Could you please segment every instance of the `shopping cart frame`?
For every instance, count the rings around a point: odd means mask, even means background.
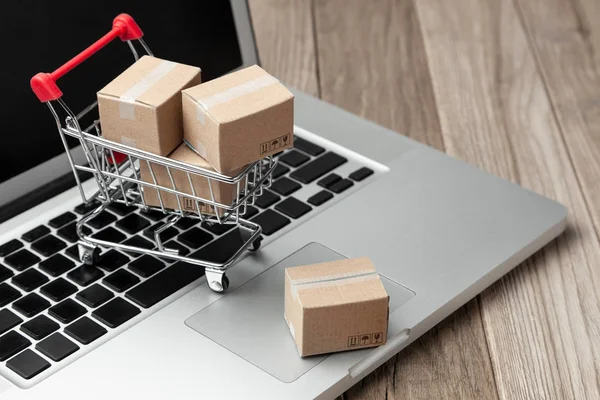
[[[205,269],[207,282],[212,291],[223,292],[230,286],[225,271],[240,258],[246,249],[254,251],[260,247],[262,229],[259,225],[241,217],[263,192],[263,188],[271,185],[273,172],[277,165],[277,160],[270,156],[248,165],[234,177],[229,176],[144,151],[101,137],[101,124],[99,120],[95,120],[83,130],[79,122],[97,107],[97,100],[76,115],[62,99],[62,93],[55,82],[118,37],[129,46],[136,62],[140,57],[137,47],[152,57],[152,52],[142,38],[144,34],[132,17],[126,14],[120,14],[114,19],[111,31],[52,73],[39,73],[31,79],[31,86],[40,101],[47,104],[54,119],[82,199],[86,204],[99,200],[100,205],[81,218],[76,225],[80,260],[85,264],[92,265],[99,261],[100,248],[113,248],[132,253],[146,254],[188,263]],[[161,234],[174,225],[183,217],[197,219],[201,222],[236,225],[243,240],[238,250],[225,261],[219,262],[187,257],[179,254],[178,250],[164,246]],[[113,202],[164,213],[168,220],[154,232],[155,248],[149,249],[101,239],[85,233],[84,225],[106,209]],[[66,140],[67,136],[78,139],[86,159],[86,164],[77,164]],[[230,185],[235,195],[232,203],[220,202],[215,195],[215,185]],[[90,173],[96,182],[98,189],[92,196],[87,197],[78,172]],[[210,196],[203,197],[196,193],[193,180],[199,178],[206,179]],[[174,174],[185,174],[191,192],[177,187],[174,178]],[[146,204],[144,192],[155,190],[159,201],[159,206]],[[168,174],[170,185],[160,184],[156,177],[156,171],[161,168]],[[164,196],[175,196],[177,208],[166,208]],[[151,178],[142,179],[140,165],[146,163]]]

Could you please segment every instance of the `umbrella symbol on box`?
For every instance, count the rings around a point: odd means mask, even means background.
[[[279,147],[279,141],[276,139],[271,142],[271,147],[274,149]]]

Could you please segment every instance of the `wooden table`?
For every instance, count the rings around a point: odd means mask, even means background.
[[[289,84],[357,114],[563,203],[570,211],[566,233],[344,394],[345,399],[543,399],[600,399],[600,196],[600,0],[251,0],[250,5],[263,68]]]

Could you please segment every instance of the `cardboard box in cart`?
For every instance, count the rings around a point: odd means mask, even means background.
[[[168,158],[212,171],[214,170],[207,161],[200,157],[186,145],[182,143],[176,150],[169,154]],[[231,204],[237,196],[237,185],[211,180],[211,186],[215,201],[225,204]],[[211,200],[211,195],[209,187],[209,180],[203,176],[190,174],[191,179],[196,196]],[[187,174],[181,170],[171,169],[171,175],[178,191],[193,195]],[[169,188],[173,187],[170,177],[165,167],[154,163],[150,163],[157,185]],[[159,195],[156,189],[142,184],[144,201],[149,205],[160,207]],[[168,209],[180,210],[176,195],[160,189],[160,194],[163,206]],[[179,201],[184,211],[197,214],[196,202],[193,198],[180,196]],[[153,179],[146,161],[140,159],[140,179],[145,182],[154,183]],[[200,208],[201,213],[215,214],[214,208],[208,204],[202,204]],[[232,176],[237,175],[242,169],[233,172]],[[240,189],[244,188],[241,183]]]
[[[190,147],[209,162],[217,171],[225,173],[249,164],[293,146],[294,102],[294,95],[275,78],[258,66],[254,65],[187,89],[183,90],[183,114],[184,138]]]
[[[181,90],[198,84],[202,81],[200,68],[144,55],[97,93],[99,113],[103,137],[119,143],[162,156],[169,155],[183,140],[183,131],[181,101]]]
[[[385,344],[387,340],[389,305],[389,297],[373,264],[367,257],[361,257],[317,264],[286,268],[285,277],[284,316],[298,349],[300,356],[305,356],[379,346]]]

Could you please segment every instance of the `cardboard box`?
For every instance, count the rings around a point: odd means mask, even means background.
[[[183,91],[183,116],[184,138],[190,147],[207,160],[219,172],[231,171],[293,146],[294,104],[294,96],[275,78],[258,66],[254,65],[201,84]]]
[[[287,268],[285,272],[285,307],[284,316],[298,349],[300,356],[305,356],[379,346],[386,343],[387,337],[389,306],[389,297],[374,266],[368,258],[362,257],[310,265]]]
[[[169,159],[179,161],[212,171],[214,170],[207,161],[200,157],[183,143],[174,151],[168,155]],[[226,204],[231,204],[236,197],[236,185],[211,180],[212,189],[216,201]],[[211,199],[208,179],[202,176],[190,174],[196,196],[207,199]],[[171,169],[171,175],[178,191],[193,195],[187,175],[184,171]],[[165,167],[154,163],[150,163],[158,185],[172,188],[171,180]],[[160,189],[160,194],[164,208],[179,210],[177,195]],[[143,185],[143,194],[146,204],[160,207],[158,192],[155,188]],[[197,214],[196,204],[194,198],[180,196],[181,207],[185,211]],[[140,160],[140,173],[142,181],[154,183],[146,161]],[[214,214],[214,207],[204,203],[200,209],[202,213]],[[244,189],[240,184],[240,190]],[[241,169],[234,174],[240,173]]]
[[[163,156],[173,151],[183,140],[183,131],[181,101],[181,90],[199,84],[201,80],[201,69],[145,55],[133,64],[97,93],[99,113],[103,137],[122,144]]]

